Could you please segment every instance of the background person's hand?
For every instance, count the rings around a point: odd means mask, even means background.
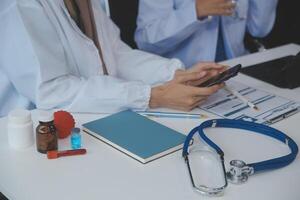
[[[163,85],[152,88],[150,100],[149,105],[150,108],[156,108],[163,107],[185,111],[189,111],[203,103],[208,97],[220,89],[224,84],[216,85],[209,87],[205,87],[201,88],[185,84],[191,81],[195,81],[205,77],[207,74],[207,72],[191,72],[189,73],[183,73],[179,76],[174,78],[172,81],[168,82]]]
[[[220,16],[223,15],[228,16],[233,14],[235,8],[235,4],[234,1],[230,0],[196,0],[196,9],[198,18],[201,18],[209,16],[216,15]]]

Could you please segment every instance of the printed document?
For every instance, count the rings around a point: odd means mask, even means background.
[[[267,124],[271,124],[281,120],[290,116],[300,111],[300,103],[287,99],[283,97],[266,92],[265,91],[250,87],[239,82],[233,81],[226,82],[228,87],[237,91],[242,95],[253,103],[257,106],[259,110],[255,110],[251,108],[245,103],[227,91],[223,89],[218,92],[210,97],[208,99],[200,108],[204,110],[225,118],[232,119],[240,119],[253,122]]]

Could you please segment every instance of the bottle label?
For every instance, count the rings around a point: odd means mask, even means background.
[[[37,127],[37,150],[42,153],[47,153],[47,151],[58,150],[57,137],[56,129],[54,125],[41,125]]]

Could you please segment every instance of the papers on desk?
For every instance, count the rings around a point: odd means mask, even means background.
[[[276,95],[254,88],[245,85],[235,81],[228,81],[227,83],[228,87],[232,88],[237,91],[256,105],[260,109],[257,111],[252,109],[247,105],[239,99],[234,96],[227,91],[221,90],[215,94],[208,98],[207,102],[205,104],[201,105],[201,109],[210,112],[219,116],[231,119],[240,119],[260,123],[267,124],[271,124],[279,121],[296,113],[300,111],[300,105],[299,103]]]

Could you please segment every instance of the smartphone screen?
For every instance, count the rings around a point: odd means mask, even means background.
[[[235,66],[230,68],[227,70],[213,77],[199,85],[198,87],[208,87],[213,86],[213,85],[222,83],[227,80],[228,80],[233,77],[237,75],[241,69],[242,68],[241,64],[239,64]]]

